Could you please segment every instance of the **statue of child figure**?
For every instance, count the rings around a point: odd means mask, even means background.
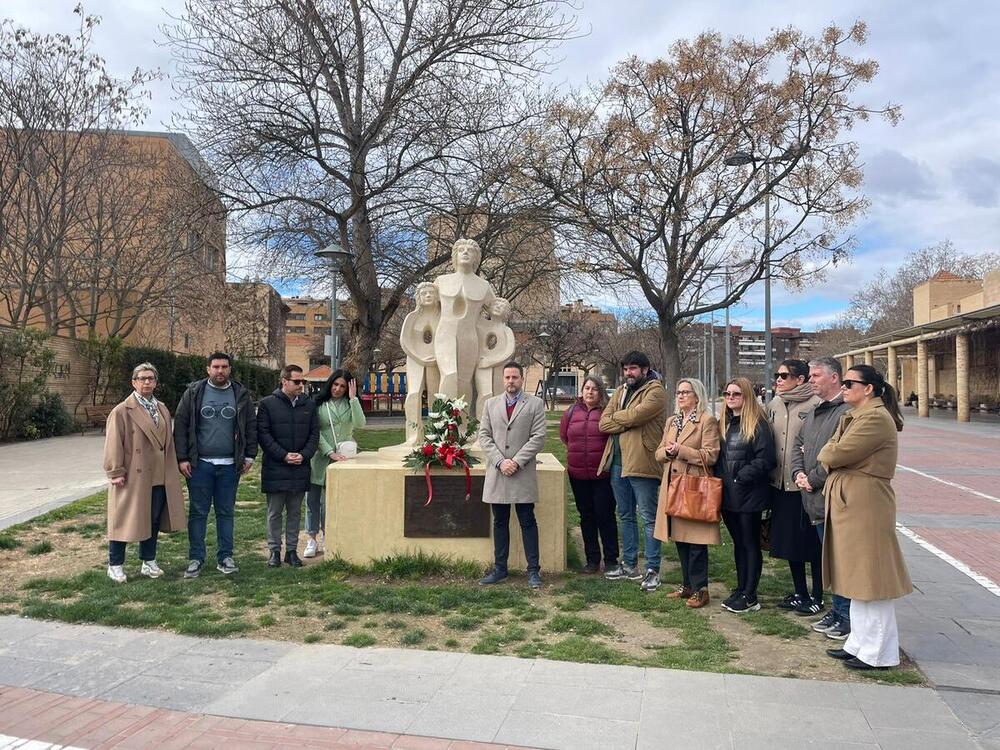
[[[498,296],[483,312],[489,311],[489,317],[481,316],[476,325],[479,342],[479,357],[475,374],[475,383],[477,394],[475,416],[481,418],[485,401],[502,390],[500,379],[502,372],[498,367],[511,359],[515,350],[515,341],[513,332],[507,325],[511,309],[509,300]]]
[[[405,317],[400,330],[400,345],[406,355],[407,393],[404,406],[406,436],[405,445],[412,446],[422,443],[424,435],[424,426],[421,418],[422,396],[425,391],[430,395],[439,392],[440,376],[436,363],[434,346],[437,327],[440,317],[439,292],[432,282],[422,282],[416,286],[415,293],[416,308]]]

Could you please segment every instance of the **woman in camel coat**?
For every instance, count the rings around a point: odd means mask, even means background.
[[[667,419],[661,441],[655,453],[656,460],[664,465],[659,491],[654,536],[661,541],[675,541],[682,568],[682,586],[667,597],[672,598],[684,598],[688,607],[699,608],[709,604],[708,583],[708,545],[718,545],[721,541],[718,523],[708,523],[666,516],[666,507],[670,481],[677,472],[704,476],[706,469],[710,473],[718,457],[720,449],[720,434],[718,422],[707,410],[708,400],[704,385],[698,379],[685,379],[678,382],[676,390],[676,414]]]
[[[845,400],[853,408],[843,415],[834,435],[818,454],[818,459],[830,472],[823,489],[826,502],[825,533],[823,543],[823,577],[834,593],[851,599],[851,633],[842,649],[832,649],[827,653],[855,669],[872,669],[899,665],[898,633],[893,600],[912,592],[912,585],[895,533],[896,507],[891,481],[895,471],[898,449],[897,433],[903,427],[894,390],[875,369],[867,365],[858,365],[849,370],[841,382]]]
[[[186,519],[174,445],[170,413],[164,405],[152,396],[159,376],[153,364],[144,363],[133,369],[132,382],[134,392],[112,410],[108,418],[103,467],[109,479],[107,524],[109,544],[108,576],[117,583],[125,583],[124,563],[126,542],[140,542],[141,574],[151,578],[158,578],[163,572],[155,562],[158,531],[186,530]]]

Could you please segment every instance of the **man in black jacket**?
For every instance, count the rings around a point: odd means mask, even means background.
[[[842,367],[837,359],[830,357],[823,357],[809,362],[810,372],[809,379],[816,393],[822,400],[807,416],[794,444],[791,460],[791,475],[801,492],[804,509],[815,526],[821,542],[824,536],[825,504],[823,489],[828,473],[823,465],[817,461],[817,456],[836,430],[842,415],[851,409],[844,401],[841,386]],[[823,618],[812,624],[812,628],[835,640],[844,640],[850,635],[850,600],[834,593],[832,608]]]
[[[235,502],[239,477],[251,468],[257,451],[256,420],[249,391],[241,384],[231,379],[231,357],[224,352],[214,352],[207,357],[207,378],[191,383],[183,394],[176,410],[173,431],[179,469],[187,480],[189,495],[188,529],[189,535],[189,561],[184,578],[195,578],[200,574],[206,554],[205,540],[208,514],[214,504],[216,518],[218,570],[227,575],[239,571],[233,559]]]
[[[303,564],[296,553],[303,499],[309,487],[311,474],[310,460],[318,448],[319,426],[315,403],[303,393],[304,381],[301,368],[295,365],[288,365],[282,370],[280,387],[260,402],[257,418],[257,432],[260,445],[263,450],[262,489],[267,498],[268,544],[270,551],[268,565],[275,568],[281,565],[281,525],[285,513],[285,562],[297,568]]]

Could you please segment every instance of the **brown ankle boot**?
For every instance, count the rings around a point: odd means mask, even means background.
[[[702,589],[688,597],[686,603],[686,607],[695,609],[704,607],[710,603],[709,593],[707,589]]]
[[[666,595],[667,598],[676,599],[687,599],[693,595],[693,590],[687,587],[682,586],[676,590]]]

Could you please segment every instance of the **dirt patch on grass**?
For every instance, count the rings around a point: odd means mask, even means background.
[[[16,596],[22,585],[30,579],[55,576],[69,577],[107,564],[105,558],[102,562],[100,548],[106,549],[104,538],[104,518],[100,516],[82,516],[68,521],[64,521],[45,527],[35,527],[19,531],[16,538],[21,543],[15,549],[0,551],[0,569],[5,572],[0,578],[0,597]],[[76,532],[60,533],[60,529],[79,528],[87,523],[100,525],[100,532],[84,535]],[[35,555],[27,553],[33,546],[46,541],[52,545],[52,551]]]
[[[681,645],[682,641],[675,631],[650,624],[640,613],[620,609],[609,605],[597,604],[581,613],[590,618],[609,625],[619,632],[615,636],[599,636],[598,639],[610,647],[638,660],[648,658],[653,650],[669,646]]]

